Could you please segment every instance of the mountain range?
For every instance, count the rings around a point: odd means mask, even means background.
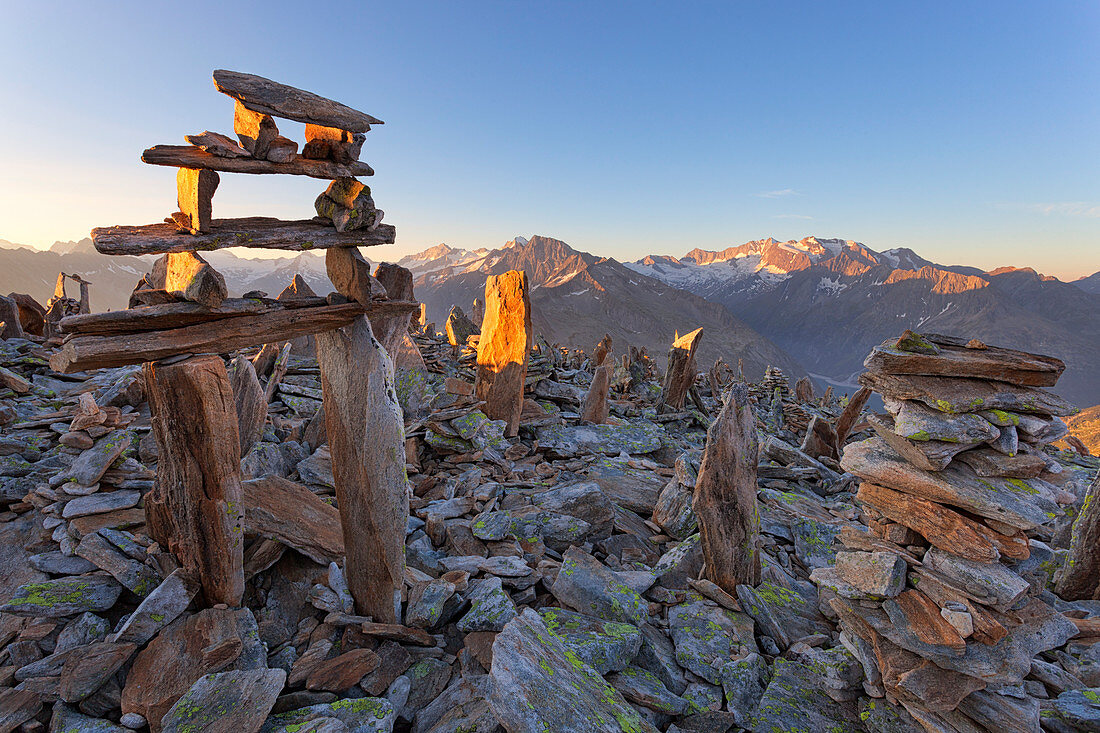
[[[620,355],[628,345],[643,346],[661,363],[674,334],[704,327],[698,362],[705,369],[720,355],[733,365],[742,357],[747,375],[757,377],[769,363],[795,378],[808,372],[829,383],[851,386],[870,347],[907,328],[960,335],[1057,356],[1068,363],[1058,391],[1081,406],[1100,404],[1100,272],[1069,284],[1028,269],[1001,268],[987,272],[976,268],[933,263],[908,249],[873,250],[859,242],[811,237],[796,241],[758,240],[718,251],[694,249],[679,258],[654,254],[628,264],[578,251],[554,238],[517,237],[499,248],[461,249],[441,244],[399,260],[415,274],[417,295],[426,305],[429,319],[441,329],[452,304],[470,312],[474,298],[483,297],[484,277],[511,269],[525,269],[530,280],[535,330],[550,341],[588,350],[607,332]],[[135,282],[150,268],[153,257],[103,256],[86,240],[56,243],[46,251],[0,240],[0,293],[25,292],[44,302],[51,296],[58,271],[76,272],[92,282],[92,310],[123,309]],[[228,249],[203,254],[225,277],[232,296],[254,289],[276,295],[298,272],[320,295],[331,291],[322,253],[306,252],[295,257],[252,259]]]
[[[1054,355],[1068,363],[1058,387],[1059,392],[1084,407],[1100,402],[1100,313],[1099,274],[1068,284],[1030,269],[1001,268],[987,272],[971,267],[938,265],[905,248],[877,252],[855,241],[810,237],[796,241],[758,240],[720,251],[692,250],[681,258],[651,255],[628,265],[633,270],[720,303],[797,359],[811,373],[847,383],[862,369],[862,360],[871,347],[907,328],[975,338],[989,343]]]
[[[528,275],[534,330],[551,342],[591,350],[606,332],[612,336],[616,355],[625,353],[627,346],[644,347],[661,365],[675,336],[702,326],[704,334],[697,353],[698,364],[705,369],[721,356],[736,369],[738,357],[743,359],[745,374],[759,379],[766,367],[773,364],[795,379],[807,372],[796,360],[719,304],[632,270],[617,261],[574,250],[562,241],[540,235],[529,238],[517,237],[498,249],[461,250],[441,245],[398,261],[413,272],[416,296],[427,306],[427,316],[441,328],[452,305],[460,305],[469,315],[474,298],[484,298],[485,276],[523,269]]]

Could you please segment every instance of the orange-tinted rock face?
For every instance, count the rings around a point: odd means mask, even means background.
[[[931,292],[938,294],[955,294],[983,288],[988,286],[988,281],[976,276],[961,274],[928,266],[924,266],[918,270],[894,270],[886,280],[884,284],[892,284],[906,280],[915,279],[929,280],[935,283]]]
[[[527,359],[532,329],[526,272],[513,270],[497,276],[488,276],[485,287],[485,314],[478,348],[476,390],[477,399],[486,401],[484,411],[490,418],[506,420],[508,435],[516,435],[523,402],[523,390],[527,368]]]

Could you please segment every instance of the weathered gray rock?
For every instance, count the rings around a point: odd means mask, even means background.
[[[52,551],[33,555],[28,558],[32,567],[43,572],[56,575],[78,575],[95,570],[96,566],[88,560],[78,556],[68,556],[58,551]]]
[[[742,608],[745,612],[755,623],[760,634],[771,637],[781,650],[785,650],[790,644],[790,640],[786,632],[772,613],[770,608],[759,596],[753,587],[744,584],[736,586],[735,592]]]
[[[131,432],[124,430],[116,430],[99,439],[93,447],[81,453],[66,473],[68,478],[84,486],[90,486],[98,482],[110,465],[129,447],[132,440]]]
[[[283,687],[287,675],[282,669],[258,669],[210,674],[198,679],[163,717],[161,730],[165,733],[192,733],[200,730],[206,733],[254,733],[260,729]]]
[[[666,432],[660,427],[648,422],[639,422],[621,425],[552,425],[540,427],[537,431],[537,438],[541,447],[546,448],[553,457],[566,458],[593,453],[615,456],[624,453],[635,455],[650,453],[661,447]]]
[[[656,675],[644,669],[633,666],[628,666],[621,671],[609,674],[607,681],[629,701],[657,712],[669,715],[681,715],[691,707],[688,700],[671,692]]]
[[[199,585],[181,569],[177,569],[147,595],[141,603],[131,614],[111,640],[121,642],[131,642],[141,645],[153,638],[159,631],[177,618],[188,606],[199,590]]]
[[[510,733],[621,733],[625,731],[655,733],[657,729],[647,721],[610,685],[591,667],[583,662],[555,635],[548,630],[536,612],[527,609],[505,627],[494,642],[489,705],[497,719]]]
[[[926,569],[938,574],[960,591],[977,601],[1003,611],[1009,608],[1027,592],[1030,586],[1028,582],[1001,563],[980,563],[964,559],[932,546],[925,554],[923,559]]]
[[[160,583],[160,577],[152,568],[118,550],[115,546],[99,533],[95,532],[84,536],[75,549],[76,554],[88,560],[111,575],[123,585],[138,596],[145,597]]]
[[[735,715],[736,724],[741,727],[745,727],[749,724],[768,685],[770,674],[765,658],[756,653],[751,653],[745,657],[728,662],[721,667],[719,674],[727,705],[727,709]]]
[[[699,534],[694,534],[685,539],[676,546],[666,551],[654,566],[653,571],[657,577],[657,582],[664,587],[682,589],[686,588],[688,579],[697,579],[704,562],[703,553]]]
[[[720,669],[737,652],[757,652],[753,629],[753,621],[748,615],[729,610],[708,602],[698,601],[670,607],[668,612],[670,632],[675,648],[677,662],[684,668],[714,684],[721,682]]]
[[[597,483],[589,481],[561,486],[557,486],[532,497],[534,504],[545,510],[581,519],[591,526],[589,537],[600,538],[610,535],[615,515],[612,503],[604,494]]]
[[[58,701],[53,707],[50,728],[50,733],[130,733],[127,729],[108,720],[83,714],[63,702]]]
[[[648,607],[639,594],[627,586],[610,570],[593,557],[578,547],[572,547],[564,554],[562,564],[550,592],[562,603],[578,611],[584,611],[605,620],[620,621],[640,625],[648,621]]]
[[[626,668],[638,654],[642,640],[641,633],[637,627],[629,624],[604,620],[561,608],[547,607],[538,611],[547,629],[562,638],[563,643],[581,659],[603,675]]]
[[[91,611],[101,612],[112,608],[122,591],[122,586],[109,575],[91,574],[79,576],[73,576],[23,585],[18,588],[12,598],[0,608],[0,612],[10,613],[21,616],[40,617],[53,617],[66,616]]]
[[[775,662],[772,680],[768,685],[751,722],[750,729],[754,733],[772,733],[776,731],[829,731],[833,733],[861,733],[863,729],[852,703],[838,703],[825,694],[822,677],[809,665],[779,657]]]
[[[396,713],[390,702],[382,698],[365,697],[356,699],[342,699],[272,715],[266,720],[260,729],[261,733],[343,733],[391,733],[396,719]]]
[[[796,516],[791,522],[791,530],[794,537],[795,552],[797,557],[810,569],[825,567],[833,564],[836,554],[835,540],[840,532],[840,526],[816,520],[808,517]]]
[[[141,491],[133,490],[121,490],[110,492],[99,492],[91,495],[78,497],[69,501],[62,511],[63,518],[70,519],[90,515],[104,513],[136,506],[141,499]]]
[[[881,599],[897,596],[905,588],[907,564],[900,556],[889,552],[838,552],[836,556],[836,572],[839,578],[852,585],[869,596]]]
[[[445,607],[454,595],[456,590],[455,584],[443,579],[436,579],[410,590],[409,601],[405,617],[405,625],[417,628],[429,629],[434,627],[442,618]]]
[[[504,591],[499,577],[492,577],[483,580],[466,596],[471,605],[469,610],[457,623],[458,630],[464,633],[479,631],[501,631],[516,615],[516,607],[508,593]]]
[[[105,639],[111,630],[109,622],[105,619],[90,612],[85,612],[68,624],[58,635],[54,653],[59,653]]]
[[[635,665],[648,670],[654,674],[672,691],[677,694],[682,694],[686,688],[687,684],[682,669],[676,659],[676,651],[672,642],[664,632],[648,624],[641,628],[642,641],[637,655],[633,661]]]
[[[1077,690],[1071,690],[1061,693],[1054,702],[1053,707],[1054,714],[1058,719],[1077,730],[1094,732],[1100,730],[1100,688],[1085,688]]]
[[[903,437],[917,441],[935,440],[953,443],[979,443],[998,438],[1000,431],[986,419],[975,413],[951,414],[932,409],[921,403],[913,401],[902,401],[897,403],[888,402],[886,406],[894,416],[894,432]]]

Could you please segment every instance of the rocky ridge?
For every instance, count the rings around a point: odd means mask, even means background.
[[[518,437],[507,438],[504,422],[487,419],[473,393],[477,335],[459,349],[430,333],[418,333],[423,369],[398,359],[398,393],[405,411],[406,458],[411,499],[400,623],[385,625],[355,614],[345,579],[331,456],[319,421],[319,371],[314,359],[290,356],[280,372],[260,370],[272,399],[259,439],[243,457],[246,599],[242,608],[203,607],[192,579],[144,531],[143,497],[151,488],[158,457],[140,370],[128,367],[61,376],[48,368],[49,345],[14,338],[3,342],[0,549],[7,559],[0,582],[0,730],[76,730],[391,731],[792,730],[915,731],[954,700],[931,694],[964,678],[981,679],[941,730],[994,730],[1007,710],[1039,715],[1048,730],[1086,730],[1098,720],[1093,688],[1100,686],[1089,623],[1100,611],[1091,602],[1062,602],[1046,588],[1068,541],[1068,510],[1080,505],[1098,461],[1046,447],[1058,434],[1056,415],[1070,407],[1042,388],[1001,372],[991,396],[966,380],[952,390],[872,360],[867,380],[887,395],[891,416],[859,418],[861,396],[816,398],[805,380],[792,387],[779,369],[748,385],[760,439],[758,479],[762,581],[730,594],[705,579],[692,496],[709,425],[736,373],[716,368],[693,381],[698,401],[678,410],[661,409],[656,368],[642,356],[612,362],[608,422],[585,425],[578,414],[597,366],[584,352],[540,345],[530,357]],[[1038,474],[1010,480],[994,502],[964,506],[975,537],[995,538],[999,584],[977,599],[971,586],[982,579],[956,559],[960,545],[923,547],[937,532],[900,534],[859,485],[866,468],[851,463],[891,419],[893,433],[918,452],[933,442],[964,447],[938,474],[984,477],[990,464]],[[949,579],[966,570],[962,612],[941,597],[934,615],[926,602],[896,605],[917,619],[921,647],[876,658],[838,606],[868,615],[911,590],[905,571]],[[990,645],[981,661],[991,672],[977,674],[955,645],[927,641],[976,608],[1011,630],[1012,647]],[[966,347],[925,335],[933,364]],[[916,666],[901,684],[882,672],[881,659]],[[843,599],[839,577],[863,582],[870,598]],[[943,412],[941,403],[971,405],[980,395],[990,410]],[[1041,358],[1020,371],[1050,373]],[[1029,487],[1013,503],[1013,480]]]

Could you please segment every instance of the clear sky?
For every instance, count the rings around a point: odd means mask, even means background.
[[[187,2],[0,2],[0,238],[38,246],[86,236],[92,226],[157,222],[174,210],[174,171],[139,163],[141,149],[207,129],[232,133],[232,103],[210,83],[214,67],[248,71],[324,94],[386,121],[370,132],[362,155],[378,172],[370,182],[377,204],[398,228],[398,254],[444,242],[462,247],[497,246],[518,234],[555,236],[582,250],[623,259],[717,248],[763,237],[839,236],[879,249],[904,246],[944,264],[1031,266],[1068,280],[1100,269],[1100,3],[1090,2],[590,2]],[[222,175],[214,215],[308,217],[323,182],[301,177]],[[280,130],[301,141],[301,126],[280,121]]]

